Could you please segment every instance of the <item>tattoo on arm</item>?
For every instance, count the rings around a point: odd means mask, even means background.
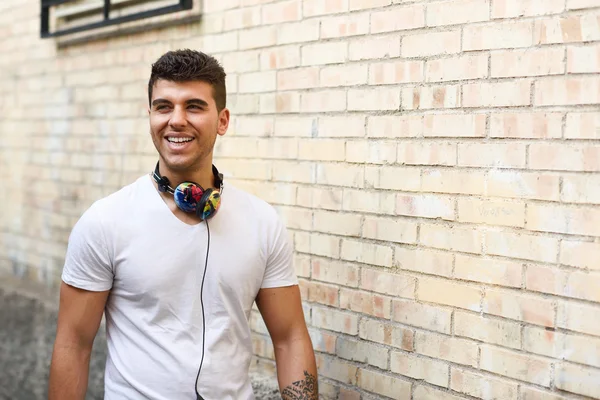
[[[282,392],[282,396],[283,400],[316,400],[318,391],[317,388],[317,380],[315,376],[311,374],[304,370],[305,379],[298,381],[294,382],[290,385],[285,388]]]

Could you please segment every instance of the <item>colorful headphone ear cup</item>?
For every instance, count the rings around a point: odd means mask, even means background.
[[[218,211],[220,204],[220,192],[210,188],[207,189],[198,203],[198,206],[196,210],[196,214],[200,219],[205,220],[211,218]]]

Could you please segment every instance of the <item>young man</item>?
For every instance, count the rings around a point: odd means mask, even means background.
[[[105,372],[105,399],[206,400],[242,400],[254,398],[248,372],[252,354],[251,333],[248,322],[252,306],[255,301],[274,344],[278,380],[283,399],[318,399],[315,356],[305,322],[297,281],[292,264],[292,250],[285,227],[269,204],[225,182],[213,163],[213,149],[217,136],[226,134],[230,116],[226,104],[225,72],[214,58],[196,51],[183,50],[165,53],[153,66],[149,84],[149,114],[151,137],[159,155],[156,169],[113,194],[97,201],[83,214],[71,232],[62,278],[57,333],[50,370],[49,400],[84,399],[87,387],[91,348],[104,311],[106,318],[108,357]]]

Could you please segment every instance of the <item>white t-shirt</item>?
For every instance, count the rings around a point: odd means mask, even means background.
[[[205,222],[194,225],[185,224],[172,213],[153,185],[150,176],[144,175],[131,184],[93,204],[82,216],[74,227],[70,236],[62,278],[67,284],[92,291],[111,290],[105,310],[108,352],[105,373],[105,399],[196,400],[194,386],[202,355],[203,330],[200,291],[206,257],[208,233]],[[292,249],[286,229],[273,207],[260,199],[225,183],[220,211],[208,221],[210,236],[209,257],[203,292],[204,311],[206,322],[205,355],[198,383],[198,391],[206,400],[255,399],[248,373],[253,351],[249,323],[250,312],[259,289],[294,285],[298,283],[292,264]]]

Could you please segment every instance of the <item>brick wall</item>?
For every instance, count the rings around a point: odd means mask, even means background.
[[[230,132],[216,143],[217,162],[232,182],[274,204],[285,219],[294,243],[306,314],[317,353],[323,398],[443,400],[467,399],[542,400],[600,398],[600,0],[454,0],[450,1],[348,0],[205,0],[203,22],[59,48],[51,41],[38,39],[38,1],[4,0],[0,3],[0,112],[1,230],[0,269],[54,286],[58,280],[70,227],[93,200],[116,190],[152,168],[157,158],[148,135],[145,88],[151,61],[170,48],[191,47],[217,55],[228,72],[229,105],[233,114]],[[266,368],[272,367],[273,352],[260,315],[252,314],[257,360]]]

